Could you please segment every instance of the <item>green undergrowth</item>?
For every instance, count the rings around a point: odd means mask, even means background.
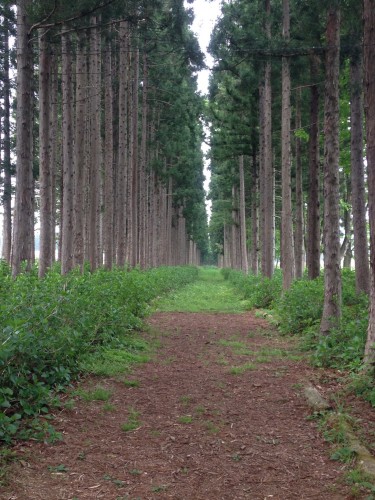
[[[193,267],[162,267],[146,271],[117,269],[111,271],[99,270],[95,273],[74,271],[66,276],[61,276],[57,267],[49,272],[43,280],[38,279],[36,268],[13,280],[7,265],[0,261],[0,440],[8,444],[15,438],[27,438],[34,434],[33,427],[41,426],[34,421],[40,416],[47,415],[49,406],[60,404],[55,394],[63,390],[84,371],[98,375],[109,375],[127,371],[132,363],[148,360],[148,345],[138,337],[136,332],[142,325],[142,320],[150,311],[150,302],[176,288],[181,288],[197,278],[198,270]],[[48,423],[43,427],[51,428]]]
[[[301,339],[301,348],[311,353],[311,357],[313,364],[319,367],[330,367],[349,371],[352,375],[352,386],[354,391],[362,396],[375,406],[375,396],[374,377],[361,374],[363,356],[367,333],[368,317],[368,297],[364,294],[357,294],[355,286],[355,273],[347,269],[342,269],[342,319],[340,327],[331,331],[330,336],[321,336],[319,330],[324,300],[324,277],[321,276],[314,280],[309,280],[306,276],[294,282],[288,291],[282,293],[282,274],[278,269],[272,279],[251,275],[245,276],[241,271],[226,269],[222,271],[223,277],[231,284],[242,299],[246,300],[250,308],[264,309],[268,311],[262,315],[276,325],[282,334],[299,334]]]
[[[228,282],[226,282],[217,268],[199,268],[198,280],[181,289],[178,289],[162,299],[157,301],[155,307],[157,311],[170,312],[174,311],[183,312],[215,312],[232,313],[243,312],[246,308],[246,303],[240,299]]]

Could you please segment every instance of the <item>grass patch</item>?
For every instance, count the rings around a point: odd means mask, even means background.
[[[246,308],[234,291],[232,286],[224,280],[219,270],[214,268],[201,268],[199,271],[198,280],[190,284],[160,300],[156,304],[157,311],[170,312],[174,311],[185,312],[243,312]]]
[[[140,426],[139,415],[141,414],[132,407],[129,407],[129,414],[128,419],[126,422],[121,425],[121,429],[125,432],[129,432],[138,428]]]
[[[192,415],[183,415],[185,416],[181,416],[178,418],[178,422],[184,424],[189,424],[193,422],[193,418]]]
[[[98,401],[108,401],[112,395],[112,391],[111,391],[100,386],[98,386],[90,390],[86,390],[80,389],[76,390],[74,394],[78,396],[82,399],[87,402]]]
[[[110,412],[115,411],[116,408],[115,405],[112,404],[107,402],[103,406],[103,411]]]
[[[140,386],[140,382],[137,380],[124,380],[123,382],[126,387],[138,387]]]
[[[81,367],[83,371],[98,376],[111,377],[129,372],[132,365],[142,363],[146,363],[150,360],[149,347],[147,343],[141,339],[137,339],[134,345],[130,344],[127,349],[106,349],[89,357],[83,362]]]
[[[256,369],[256,365],[253,363],[247,363],[245,364],[231,367],[229,373],[235,375],[240,375],[250,370],[254,370]]]

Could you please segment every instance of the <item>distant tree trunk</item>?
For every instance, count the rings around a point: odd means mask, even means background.
[[[263,149],[264,195],[264,212],[262,232],[262,274],[267,277],[272,278],[274,270],[274,189],[272,151],[272,108],[271,85],[271,60],[265,61],[264,76],[264,93],[263,116],[262,120],[264,141]],[[270,0],[265,0],[266,23],[265,30],[267,38],[271,39],[270,4]]]
[[[6,16],[4,18],[4,33],[3,76],[3,92],[4,104],[3,111],[4,115],[3,122],[3,163],[4,167],[3,206],[4,213],[3,218],[3,241],[2,256],[9,264],[11,259],[12,229],[12,215],[11,200],[12,196],[11,173],[11,153],[10,130],[10,99],[11,95],[10,76],[10,61],[9,38],[10,23]]]
[[[100,81],[100,37],[97,25],[98,21],[96,17],[92,17],[91,21],[90,48],[90,78],[92,90],[90,100],[91,107],[90,112],[90,167],[89,171],[90,179],[89,204],[89,218],[88,225],[90,270],[93,271],[97,269],[99,257],[98,250],[99,197],[101,157],[100,113],[101,90]]]
[[[319,143],[319,89],[318,84],[311,85],[310,118],[309,151],[309,178],[308,201],[306,236],[307,240],[306,255],[307,259],[308,277],[315,280],[320,274],[320,166]],[[311,56],[310,63],[311,82],[317,82],[319,74],[319,65],[320,61],[318,56]]]
[[[40,162],[39,171],[40,193],[40,245],[39,268],[39,277],[44,277],[47,270],[52,264],[52,245],[51,243],[52,231],[51,227],[53,219],[52,196],[52,185],[51,181],[52,173],[52,164],[50,156],[50,142],[49,138],[50,110],[50,49],[44,30],[39,30],[39,131],[39,150]]]
[[[133,172],[132,179],[132,247],[131,252],[132,258],[131,262],[133,266],[137,265],[139,262],[139,176],[138,141],[138,97],[139,75],[139,49],[137,48],[134,53],[133,68],[133,84],[132,119],[132,168]]]
[[[258,244],[259,246],[258,237],[258,177],[257,160],[257,156],[255,142],[253,142],[252,163],[252,175],[251,198],[251,235],[252,233],[251,242],[251,270],[254,275],[258,275]]]
[[[87,102],[86,98],[87,90],[87,76],[86,33],[81,31],[78,35],[76,54],[76,113],[75,117],[74,172],[74,265],[79,267],[83,272],[84,258],[84,207],[85,201],[84,176],[86,149],[85,130],[87,115]]]
[[[126,253],[126,242],[127,236],[126,217],[127,213],[126,209],[126,205],[128,170],[128,124],[128,92],[129,78],[128,74],[129,68],[129,39],[128,26],[127,22],[122,21],[119,26],[119,102],[118,153],[117,178],[117,199],[116,208],[117,230],[118,234],[117,239],[117,265],[121,267],[125,265]]]
[[[73,98],[72,77],[72,50],[70,34],[66,32],[67,28],[63,27],[61,38],[62,42],[61,46],[62,50],[62,140],[63,161],[62,170],[62,185],[63,191],[62,196],[63,202],[61,217],[62,215],[62,232],[61,236],[62,240],[61,255],[61,271],[63,275],[71,270],[73,266],[73,128],[72,105]]]
[[[296,278],[301,278],[303,274],[304,252],[304,243],[303,239],[304,231],[303,191],[302,173],[301,152],[301,139],[297,136],[295,139],[295,155],[296,171],[295,175],[296,179],[295,186],[296,197],[295,206],[295,233],[294,237],[295,243],[295,272]],[[299,88],[296,100],[296,128],[297,130],[301,128],[301,93]]]
[[[112,71],[112,53],[111,42],[107,41],[105,56],[105,86],[105,104],[104,108],[105,132],[104,155],[104,223],[104,253],[105,257],[104,264],[107,269],[111,269],[113,264],[113,250],[114,234],[113,230],[114,216],[114,203],[113,150],[113,112]]]
[[[294,279],[295,273],[294,242],[293,239],[293,221],[291,191],[291,151],[290,128],[291,116],[290,93],[290,65],[288,57],[283,56],[282,59],[282,212],[281,219],[282,229],[281,250],[283,266],[283,290],[289,289]],[[290,39],[290,25],[289,0],[283,0],[283,38],[286,44]]]
[[[27,9],[29,2],[25,0],[18,0],[17,5],[17,105],[16,134],[17,138],[16,151],[17,162],[16,167],[16,185],[12,261],[12,274],[14,278],[20,273],[22,261],[27,261],[27,267],[31,268],[33,255],[33,236],[32,232],[34,211],[34,200],[32,166],[32,130],[33,120],[32,113],[33,109],[32,102],[33,56],[31,42],[29,33],[30,25],[27,15]]]
[[[367,366],[374,369],[375,365],[375,81],[374,77],[375,57],[375,0],[364,0],[364,78],[365,100],[366,133],[367,143],[368,186],[369,208],[370,236],[370,309],[368,330],[364,356],[364,361]]]
[[[247,244],[246,220],[245,213],[245,191],[244,168],[244,158],[242,154],[239,159],[239,167],[240,189],[240,229],[241,251],[241,265],[242,271],[246,274],[248,274]]]
[[[323,312],[320,330],[323,335],[328,335],[333,327],[338,326],[341,316],[341,288],[339,210],[339,67],[340,45],[340,12],[338,7],[331,7],[328,12],[326,36],[327,43],[325,67],[326,74],[325,81],[325,116],[324,120],[325,144],[324,187],[324,239],[325,257],[324,262],[325,290]]]
[[[356,288],[357,292],[362,292],[369,293],[369,260],[367,234],[366,212],[364,174],[363,149],[363,130],[362,132],[363,120],[362,79],[362,59],[361,55],[357,54],[351,58],[350,65],[350,82],[351,94],[350,98],[351,110],[351,174],[352,196],[353,225],[354,243]]]
[[[142,123],[141,140],[139,166],[140,172],[139,176],[140,180],[139,190],[140,194],[139,225],[139,242],[140,264],[141,268],[145,268],[147,265],[147,225],[146,221],[147,215],[147,196],[148,186],[146,169],[147,149],[147,137],[148,125],[147,121],[148,109],[147,105],[148,85],[148,76],[147,55],[145,51],[143,54],[143,70],[142,103]]]
[[[56,182],[57,175],[60,162],[58,143],[58,60],[56,52],[52,50],[51,57],[51,66],[50,99],[50,115],[49,132],[49,144],[51,168],[51,184],[52,198],[51,202],[52,206],[51,235],[51,249],[52,261],[55,262],[56,244],[56,201],[57,197],[56,193],[57,189]]]

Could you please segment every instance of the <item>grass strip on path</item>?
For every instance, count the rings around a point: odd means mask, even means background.
[[[199,275],[198,280],[172,293],[158,301],[155,307],[158,312],[210,312],[233,313],[240,313],[246,311],[246,301],[241,301],[231,285],[224,279],[218,268],[202,267],[199,271]]]

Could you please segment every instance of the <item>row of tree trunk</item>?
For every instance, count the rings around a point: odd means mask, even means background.
[[[64,274],[88,261],[92,272],[102,264],[107,268],[125,265],[147,267],[165,264],[199,264],[200,252],[187,230],[183,204],[175,202],[173,178],[168,173],[171,166],[166,159],[158,158],[158,146],[150,147],[155,141],[155,131],[158,126],[158,105],[149,100],[148,57],[133,26],[127,20],[115,23],[115,29],[102,30],[100,16],[92,16],[89,28],[75,32],[64,24],[60,31],[60,44],[52,43],[47,28],[38,29],[39,177],[36,182],[38,207],[40,215],[40,237],[39,276],[43,276],[57,258]],[[17,276],[25,260],[29,269],[34,261],[34,220],[36,209],[34,196],[33,161],[34,156],[33,123],[35,114],[33,80],[34,56],[27,0],[18,0],[17,11],[17,169],[14,217],[11,228],[11,206],[5,205],[3,257],[11,263],[13,276]],[[156,158],[164,163],[163,170],[150,168]],[[9,141],[9,124],[4,124],[5,140]],[[8,194],[10,180],[6,178],[6,190]],[[4,202],[10,205],[10,194]]]

